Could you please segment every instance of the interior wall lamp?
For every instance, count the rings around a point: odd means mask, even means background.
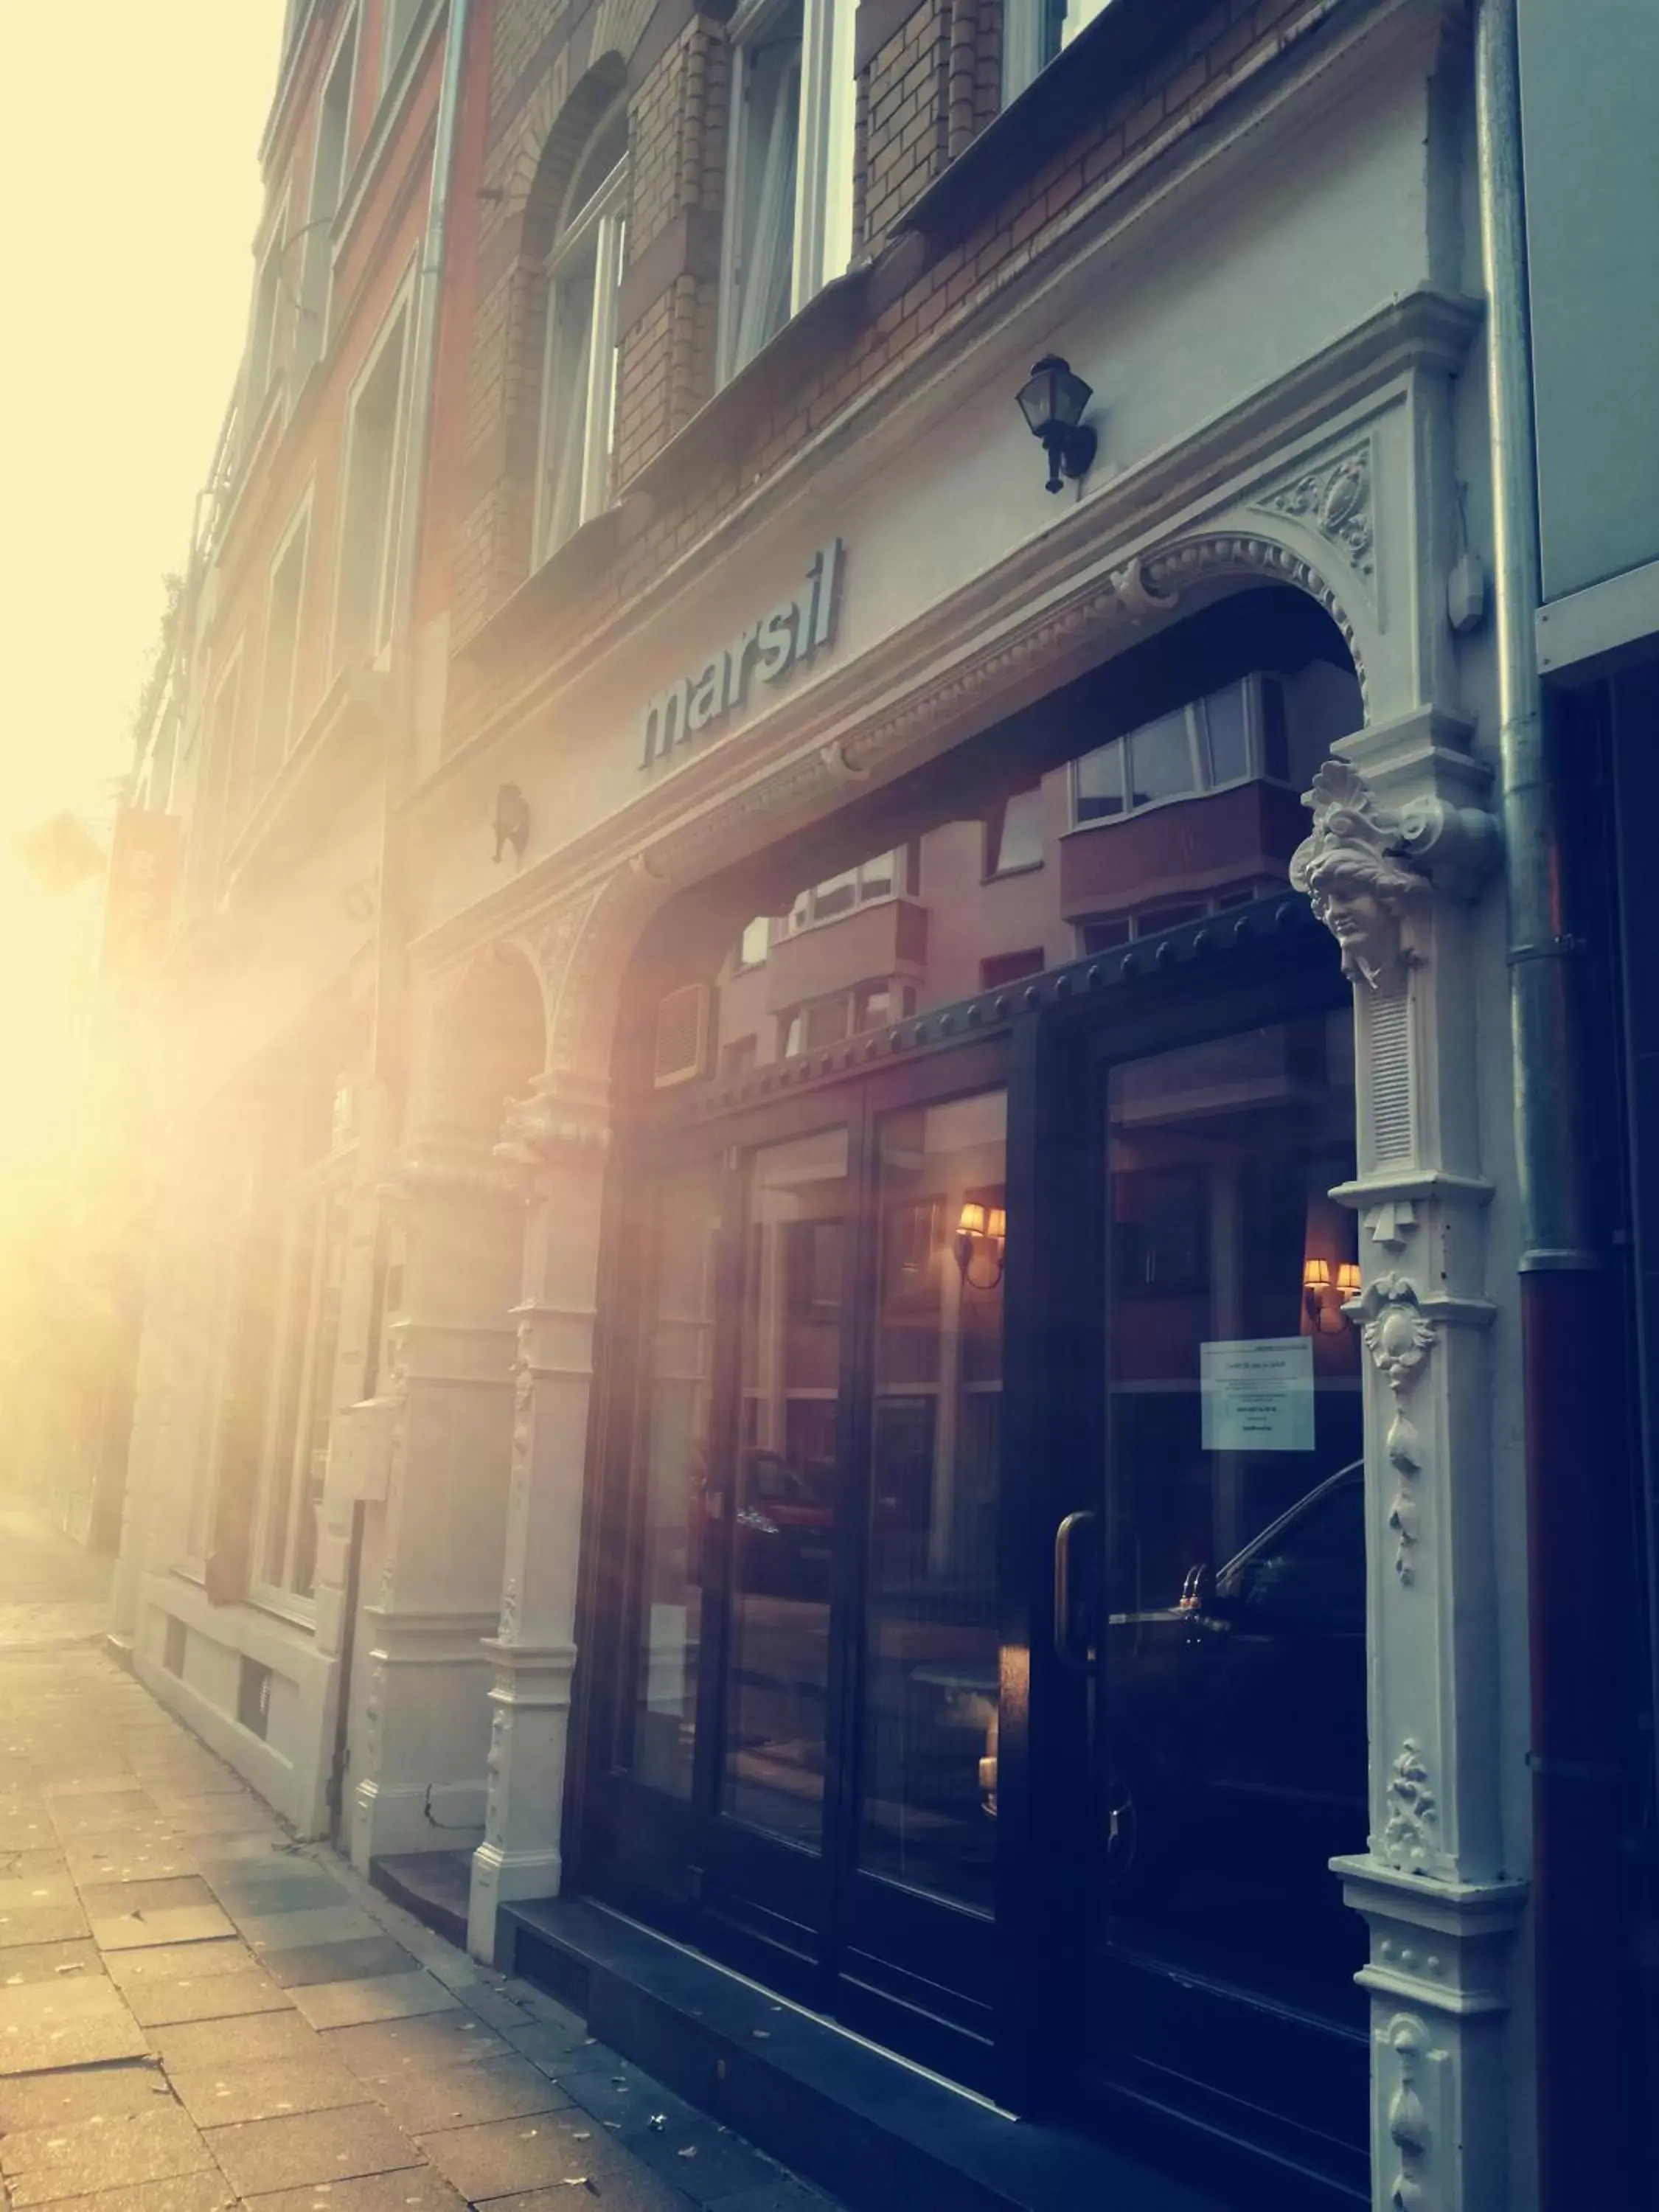
[[[962,1205],[954,1240],[955,1259],[964,1286],[985,1291],[996,1287],[1003,1277],[1006,1242],[1006,1209],[969,1200]],[[981,1273],[975,1274],[975,1261],[982,1262]]]
[[[1333,1275],[1331,1262],[1322,1257],[1310,1256],[1304,1260],[1303,1276],[1304,1307],[1310,1325],[1316,1333],[1340,1333],[1344,1324],[1340,1304],[1359,1294],[1361,1285],[1360,1269],[1356,1262],[1339,1262]],[[1338,1311],[1334,1321],[1328,1325],[1326,1316],[1328,1295],[1334,1283],[1338,1293]]]
[[[1018,393],[1018,404],[1031,433],[1042,443],[1048,462],[1048,491],[1060,493],[1063,479],[1078,480],[1086,473],[1097,455],[1097,432],[1082,423],[1082,416],[1092,395],[1092,387],[1073,372],[1063,357],[1048,354],[1034,364],[1029,379]]]

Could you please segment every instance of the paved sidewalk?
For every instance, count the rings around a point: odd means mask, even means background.
[[[362,1883],[325,1848],[294,1844],[258,1798],[88,1637],[98,1597],[84,1557],[21,1514],[0,1510],[0,2167],[7,2205],[79,2212],[443,2212],[487,2203],[494,2212],[565,2212],[592,2197],[612,2212],[834,2212],[824,2200],[587,2036],[582,2021],[530,1988],[480,1968]]]

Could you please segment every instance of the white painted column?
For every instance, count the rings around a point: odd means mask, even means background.
[[[385,1854],[471,1848],[483,1826],[490,1674],[480,1643],[496,1621],[513,1401],[514,1301],[520,1257],[521,1213],[515,1194],[479,1139],[428,1131],[410,1141],[385,1193],[396,1206],[402,1232],[403,1309],[391,1322],[392,1367],[381,1401],[348,1409],[339,1419],[378,1433],[380,1467],[364,1451],[365,1552],[379,1570],[365,1578],[356,1632],[362,1686],[351,1748],[350,1856],[361,1872]],[[334,1510],[343,1526],[349,1503],[343,1494]]]
[[[1527,1894],[1506,1850],[1499,1751],[1502,1730],[1488,1338],[1496,1313],[1487,1282],[1486,1214],[1492,1190],[1480,1158],[1474,904],[1498,866],[1497,826],[1481,807],[1489,773],[1468,751],[1468,725],[1429,708],[1344,741],[1310,793],[1315,827],[1291,869],[1339,940],[1355,991],[1359,1173],[1334,1194],[1359,1213],[1363,1294],[1348,1310],[1363,1330],[1365,1371],[1370,1669],[1370,1817],[1366,1850],[1334,1863],[1348,1900],[1368,1921],[1373,2055],[1373,2202],[1380,2212],[1503,2212],[1509,2205],[1509,1972],[1514,1931]]]
[[[514,1117],[503,1150],[524,1171],[529,1196],[523,1299],[518,1307],[517,1381],[499,1634],[484,1647],[494,1670],[486,1833],[474,1856],[468,1943],[477,1957],[493,1959],[501,1905],[556,1892],[562,1879],[561,1838],[575,1640],[577,1579],[594,1340],[602,1192],[608,1124],[596,1087],[547,1077]]]

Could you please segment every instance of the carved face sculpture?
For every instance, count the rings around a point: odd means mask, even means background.
[[[1300,872],[1302,887],[1307,891],[1316,915],[1334,934],[1341,950],[1343,973],[1376,989],[1398,960],[1400,947],[1398,914],[1404,893],[1414,887],[1415,878],[1385,858],[1364,848],[1337,846],[1312,859]]]

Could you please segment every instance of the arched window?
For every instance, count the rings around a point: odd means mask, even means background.
[[[621,102],[603,115],[574,167],[547,259],[547,308],[537,477],[535,560],[544,562],[575,530],[603,509],[610,499],[617,376],[617,299],[623,264],[626,188],[627,114]]]

